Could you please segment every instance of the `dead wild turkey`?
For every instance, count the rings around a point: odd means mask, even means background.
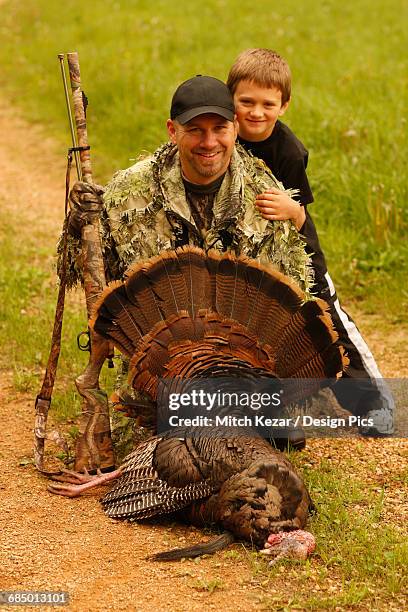
[[[112,341],[121,352],[130,359],[129,383],[156,401],[162,379],[168,377],[179,382],[203,377],[228,376],[253,377],[253,371],[260,377],[310,381],[308,391],[316,391],[322,381],[339,377],[347,361],[338,345],[323,301],[304,301],[304,295],[287,277],[256,262],[229,254],[206,253],[194,247],[185,247],[137,265],[130,270],[125,282],[112,285],[104,293],[97,307],[93,324],[96,331]],[[105,512],[113,518],[137,520],[180,511],[194,524],[219,523],[230,533],[209,544],[158,555],[159,559],[173,559],[212,552],[226,544],[234,536],[262,545],[270,534],[304,529],[311,501],[304,484],[287,459],[253,431],[246,429],[229,430],[227,435],[210,436],[208,430],[194,428],[156,436],[141,444],[127,457],[119,470],[76,487],[65,485],[50,485],[53,492],[74,496],[96,484],[119,478],[102,500]],[[80,482],[81,477],[73,475],[72,482]],[[282,536],[280,540],[288,547],[288,539]]]

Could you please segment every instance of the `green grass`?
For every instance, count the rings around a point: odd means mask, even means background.
[[[48,131],[66,145],[69,141],[57,52],[79,50],[84,88],[90,100],[88,122],[95,172],[100,182],[108,179],[116,168],[125,167],[143,150],[152,150],[166,138],[165,126],[171,95],[178,83],[198,72],[224,78],[237,52],[252,46],[273,47],[289,60],[293,74],[293,101],[285,119],[310,149],[309,175],[316,201],[312,208],[331,273],[343,298],[360,300],[362,309],[385,312],[398,321],[408,302],[406,279],[408,271],[408,249],[403,239],[408,227],[406,170],[408,153],[405,144],[407,96],[406,26],[408,7],[404,0],[366,0],[341,2],[312,0],[302,3],[290,0],[276,7],[267,0],[257,1],[212,0],[200,5],[183,0],[179,3],[111,0],[82,2],[71,0],[60,7],[46,0],[27,0],[23,3],[7,2],[2,5],[0,64],[2,86],[31,119],[48,125]]]
[[[13,371],[13,381],[16,391],[30,393],[39,392],[40,382],[39,377],[46,364],[51,336],[56,296],[55,279],[52,275],[52,262],[47,251],[38,248],[35,240],[26,242],[16,248],[16,240],[13,228],[5,221],[1,226],[0,257],[0,286],[2,306],[2,319],[0,323],[0,340],[4,350],[1,357],[1,365]],[[69,317],[70,324],[64,326],[62,343],[63,349],[59,363],[58,384],[53,400],[53,407],[60,407],[61,418],[74,417],[79,408],[79,401],[72,384],[66,385],[73,362],[80,367],[75,347],[75,334],[84,324],[84,318],[78,310],[67,306],[66,321]],[[63,406],[70,406],[68,412]]]
[[[403,609],[399,607],[407,593],[405,576],[408,559],[408,543],[400,530],[393,525],[384,523],[383,516],[384,491],[364,480],[361,463],[357,460],[342,458],[340,467],[324,460],[314,469],[301,467],[304,457],[292,456],[302,472],[318,511],[311,521],[311,528],[319,545],[313,557],[305,563],[288,560],[270,569],[262,556],[256,553],[245,553],[252,576],[251,583],[261,586],[267,591],[283,578],[291,586],[285,598],[281,594],[272,597],[266,594],[260,598],[264,610],[322,610],[349,609],[360,604],[366,607],[369,601],[372,608],[382,610],[386,601],[390,609]],[[348,475],[349,471],[354,474],[352,478]],[[370,470],[367,464],[363,469]]]
[[[57,292],[53,270],[52,243],[44,248],[38,240],[38,232],[34,231],[29,238],[22,241],[8,220],[0,218],[0,291],[1,307],[0,330],[0,343],[3,348],[0,357],[0,367],[6,368],[13,373],[13,386],[17,392],[28,393],[34,397],[40,390],[41,378],[47,362],[55,311]],[[88,354],[77,350],[76,335],[87,327],[85,307],[78,306],[78,301],[67,295],[60,356],[55,390],[52,401],[52,412],[56,418],[62,421],[75,419],[80,410],[81,399],[75,388],[73,377],[80,374],[87,364]],[[101,380],[105,383],[108,375],[104,369]]]

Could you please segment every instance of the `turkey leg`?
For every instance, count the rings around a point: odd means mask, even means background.
[[[83,492],[96,487],[104,485],[117,478],[122,475],[123,468],[121,467],[109,473],[102,474],[98,469],[97,475],[91,475],[87,472],[80,474],[74,471],[64,470],[64,474],[59,478],[54,478],[54,480],[60,480],[64,479],[67,484],[52,483],[48,485],[47,490],[52,493],[73,498],[80,496]]]

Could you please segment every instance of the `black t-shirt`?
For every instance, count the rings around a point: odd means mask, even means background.
[[[298,189],[300,193],[298,197],[294,196],[303,205],[312,203],[314,199],[308,180],[306,173],[306,169],[308,161],[308,152],[302,143],[287,126],[278,120],[275,125],[272,134],[266,139],[260,142],[248,141],[238,137],[238,142],[255,156],[263,160],[271,170],[278,180],[282,182],[285,188],[294,188]]]
[[[200,232],[206,231],[211,227],[213,218],[213,205],[216,194],[217,194],[225,176],[225,173],[210,184],[204,185],[199,185],[189,182],[183,176],[183,183],[185,188],[187,200],[195,222]]]
[[[302,205],[307,205],[314,201],[313,195],[307,178],[306,171],[308,160],[308,152],[301,142],[286,125],[278,120],[269,138],[259,142],[250,142],[238,137],[238,142],[255,156],[263,160],[273,173],[283,184],[285,188],[295,188],[299,190],[299,197],[294,196]],[[305,239],[307,244],[306,250],[312,257],[312,261],[315,274],[315,289],[320,297],[327,299],[327,295],[322,292],[327,290],[327,282],[325,278],[327,267],[313,220],[312,220],[306,206],[306,221],[299,231]]]

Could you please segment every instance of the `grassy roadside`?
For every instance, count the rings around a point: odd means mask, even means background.
[[[3,348],[0,358],[0,366],[12,371],[15,391],[35,395],[39,392],[43,373],[47,362],[55,311],[57,295],[56,279],[53,270],[55,264],[53,244],[46,244],[35,230],[22,234],[17,225],[5,217],[0,216],[0,291],[1,301],[0,344]],[[61,351],[55,389],[52,402],[52,414],[60,421],[73,420],[80,412],[81,399],[76,390],[73,379],[83,371],[88,359],[88,353],[80,352],[77,347],[76,335],[86,328],[86,313],[82,296],[78,293],[67,293],[61,344]],[[101,379],[103,385],[106,381],[104,368]]]
[[[357,299],[368,313],[381,311],[397,323],[408,303],[406,280],[408,269],[408,248],[403,238],[408,228],[406,170],[408,153],[404,145],[407,101],[407,62],[401,50],[407,47],[407,5],[402,0],[346,2],[339,5],[330,0],[324,3],[312,0],[302,4],[291,0],[278,7],[262,0],[255,5],[246,0],[237,7],[234,0],[211,0],[199,7],[185,0],[175,4],[160,0],[153,5],[143,0],[132,2],[70,0],[61,10],[47,0],[28,0],[24,3],[5,1],[2,5],[2,44],[0,50],[0,82],[12,99],[22,107],[30,119],[47,125],[47,130],[66,144],[69,138],[56,53],[77,48],[80,54],[84,87],[90,100],[88,119],[95,168],[100,181],[105,181],[117,167],[125,167],[143,150],[152,150],[166,138],[164,123],[174,85],[198,72],[224,78],[234,57],[242,48],[254,46],[274,47],[286,57],[292,68],[294,81],[292,106],[284,118],[310,149],[309,174],[316,201],[312,209],[333,278],[343,299]]]
[[[0,324],[0,341],[4,349],[0,361],[1,365],[12,371],[15,391],[27,393],[38,393],[40,376],[46,364],[51,336],[57,292],[52,267],[51,245],[39,245],[35,235],[17,245],[15,226],[2,219],[0,249],[0,286],[2,306],[2,320]],[[74,301],[67,299],[62,341],[62,351],[59,363],[57,387],[53,399],[53,409],[63,419],[75,416],[80,409],[79,400],[72,383],[72,371],[80,372],[85,363],[83,355],[76,350],[76,335],[83,326],[85,321],[83,309]]]

